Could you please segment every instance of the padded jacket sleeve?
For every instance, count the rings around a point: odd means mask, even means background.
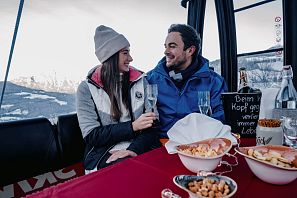
[[[135,133],[134,133],[132,128],[131,121],[103,126],[101,126],[99,119],[100,119],[97,114],[95,105],[92,98],[89,88],[84,80],[79,86],[77,92],[77,112],[79,124],[84,138],[87,144],[98,147],[112,145],[122,141],[129,140],[135,137]]]
[[[159,132],[157,128],[150,128],[145,130],[144,130],[138,134],[127,149],[133,151],[138,154],[141,154],[148,151],[153,149],[154,148],[161,146],[158,138],[158,134]]]
[[[112,145],[126,140],[129,140],[135,137],[135,133],[134,133],[131,125],[131,121],[127,121],[129,122],[125,122],[114,124],[103,126],[97,127],[92,130],[85,138],[86,143],[93,146],[100,147],[108,145]]]

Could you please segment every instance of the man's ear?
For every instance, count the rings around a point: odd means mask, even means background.
[[[187,49],[191,57],[195,52],[197,50],[195,46],[191,46]]]

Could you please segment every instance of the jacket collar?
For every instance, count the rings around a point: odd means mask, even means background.
[[[87,78],[89,80],[94,84],[102,88],[103,88],[103,84],[101,80],[101,71],[102,65],[98,65],[89,71]],[[143,72],[138,70],[135,68],[131,66],[129,68],[130,78],[130,82],[133,82],[137,80],[142,76]]]
[[[201,68],[196,72],[194,73],[193,77],[208,77],[210,75],[209,62],[207,59],[199,55],[198,54],[197,59],[201,59],[199,61],[195,61],[202,65],[199,66],[197,66]],[[158,63],[154,70],[159,73],[166,77],[170,78],[168,72],[163,68],[166,67],[166,57],[163,57]]]

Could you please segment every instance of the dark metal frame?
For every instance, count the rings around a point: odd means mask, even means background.
[[[292,66],[293,74],[295,74],[293,78],[293,82],[296,89],[297,87],[297,36],[297,1],[295,0],[283,0],[283,9],[284,29],[284,64]]]
[[[272,2],[273,1],[277,1],[275,0],[266,0],[264,1],[258,2],[244,7],[240,8],[234,10],[234,12],[238,12],[248,9],[261,5]]]
[[[275,52],[283,51],[284,48],[275,48],[273,49],[263,50],[261,51],[251,52],[238,54],[237,57],[249,56],[253,55],[262,54],[268,53]]]
[[[199,53],[201,54],[202,52],[203,36],[204,20],[205,16],[205,12],[206,0],[182,0],[181,5],[186,8],[187,6],[187,1],[188,3],[188,11],[187,24],[195,28],[197,32],[200,36],[201,40],[201,49]]]
[[[235,24],[233,10],[233,0],[225,0],[223,1],[219,0],[215,0],[217,13],[217,17],[219,30],[220,48],[221,64],[221,74],[225,79],[228,86],[228,91],[233,91],[237,90],[237,54],[236,41]],[[186,8],[188,2],[188,24],[195,28],[200,35],[202,41],[203,43],[203,36],[204,20],[205,12],[206,0],[182,0],[181,5]],[[231,72],[234,70],[235,72]]]
[[[12,61],[13,56],[14,48],[16,42],[18,30],[22,14],[23,7],[24,3],[24,0],[20,0],[18,11],[18,12],[16,20],[16,24],[14,30],[13,38],[11,43],[10,54],[9,52],[8,62],[7,64],[5,77],[2,89],[0,100],[0,111],[1,109],[1,108],[5,91],[8,77],[9,72],[11,63]]]
[[[233,0],[225,0],[223,1],[219,0],[215,0],[219,33],[220,46],[221,64],[221,75],[225,78],[229,91],[237,91],[237,86],[238,76],[237,72],[238,68],[237,63],[237,50],[236,35],[235,22],[234,15]]]
[[[233,4],[233,0],[215,0],[219,33],[221,66],[221,74],[225,79],[227,83],[229,91],[236,91],[238,78],[237,77],[238,70],[237,65],[237,58],[239,57],[278,51],[284,51],[284,64],[288,64],[292,65],[294,74],[293,82],[295,87],[297,88],[297,45],[295,41],[297,40],[297,0],[283,0],[284,39],[284,48],[280,48],[260,51],[245,53],[241,54],[237,54],[236,30],[234,14],[237,12],[241,11],[275,1],[276,0],[266,0],[234,10]],[[188,24],[194,27],[203,39],[203,31],[205,10],[206,0],[182,0],[182,4],[185,8],[187,3],[189,4],[188,13]]]

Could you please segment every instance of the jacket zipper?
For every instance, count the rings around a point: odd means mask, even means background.
[[[95,167],[96,167],[98,171],[98,168],[97,168],[99,164],[103,158],[107,153],[108,152],[112,149],[110,148],[112,148],[116,145],[113,145],[109,147],[99,159]]]
[[[94,147],[91,148],[91,149],[87,154],[85,158],[86,160],[88,158],[89,154],[93,151]]]
[[[130,115],[131,119],[131,123],[135,120],[132,108],[131,97],[131,90],[134,84],[135,84],[141,79],[145,77],[143,74],[140,76],[135,80],[130,83],[129,88],[129,94],[128,92],[129,96],[128,98],[129,102],[129,110],[128,108]]]
[[[180,92],[179,96],[181,96],[184,92],[186,89],[186,88],[190,82],[191,81],[193,81],[195,79],[201,79],[201,77],[195,76],[197,77],[192,77],[188,80],[183,88]]]

